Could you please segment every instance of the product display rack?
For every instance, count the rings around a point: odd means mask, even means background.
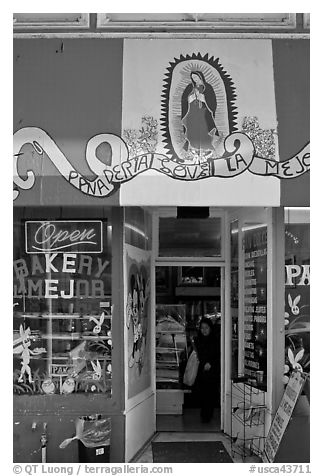
[[[177,388],[181,378],[181,363],[187,359],[187,349],[185,321],[185,305],[158,305],[156,311],[156,382],[158,388],[165,388],[165,384],[169,388]]]
[[[254,455],[261,456],[262,451],[265,438],[265,419],[267,410],[266,403],[266,389],[264,385],[250,382],[248,377],[240,376],[231,380],[231,451],[232,455],[236,454],[241,456],[243,460],[248,456]]]

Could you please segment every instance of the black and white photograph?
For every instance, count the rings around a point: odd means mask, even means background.
[[[311,473],[310,394],[310,13],[305,12],[289,13],[138,13],[39,13],[43,10],[12,14],[13,128],[12,273],[13,374],[12,453],[15,474],[65,473],[84,474],[119,466],[121,472],[176,472],[174,463],[199,463],[211,473],[238,465],[240,473],[265,472],[275,467],[294,473]],[[206,11],[218,8],[215,2]]]

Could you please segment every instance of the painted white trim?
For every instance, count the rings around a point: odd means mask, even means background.
[[[285,342],[284,321],[284,296],[285,292],[284,277],[285,248],[284,237],[284,222],[283,207],[278,208],[272,208],[267,210],[268,232],[267,236],[268,256],[267,280],[268,279],[267,306],[267,397],[266,402],[268,411],[266,417],[266,433],[269,429],[272,418],[277,409],[283,393],[283,381],[282,381],[284,365]]]
[[[224,257],[215,258],[209,257],[202,258],[204,257],[196,257],[196,259],[191,257],[171,257],[163,258],[157,257],[155,260],[159,266],[172,266],[176,263],[178,263],[178,266],[183,266],[183,262],[185,266],[219,266],[224,264]]]
[[[224,359],[225,363],[224,386],[224,415],[223,424],[224,432],[228,434],[230,433],[231,421],[231,400],[230,396],[231,388],[231,365],[232,333],[231,299],[231,275],[230,271],[231,261],[230,232],[230,221],[227,213],[226,215],[225,220],[225,241],[224,239],[225,247],[225,267],[224,288],[225,299],[224,304],[225,308],[224,335]]]
[[[273,334],[274,326],[273,322],[274,312],[274,305],[273,301],[274,295],[274,288],[273,281],[276,270],[274,252],[274,229],[272,208],[267,211],[267,391],[266,402],[268,413],[265,423],[268,425],[271,420],[270,416],[273,411],[272,404],[273,406],[273,372],[274,366],[272,360],[275,358],[273,354]]]
[[[152,29],[183,29],[192,28],[196,29],[217,28],[231,28],[248,29],[252,28],[257,29],[292,29],[296,28],[296,13],[290,13],[282,14],[281,19],[273,19],[246,18],[226,17],[219,15],[219,20],[211,20],[205,21],[197,19],[177,21],[148,21],[114,20],[109,17],[110,13],[98,13],[96,27],[112,30],[118,30],[137,29],[142,31]]]
[[[238,218],[238,268],[239,266],[238,274],[239,278],[238,289],[238,349],[238,373],[243,375],[244,369],[244,271],[244,252],[243,243],[242,224],[242,220]]]
[[[192,266],[215,267],[220,267],[225,265],[225,261],[223,259],[219,260],[218,261],[207,258],[204,260],[200,258],[195,260],[194,261],[191,257],[185,258],[175,258],[172,260],[169,258],[162,260],[159,258],[155,258],[156,267],[157,266]]]
[[[156,211],[153,213],[152,222],[152,258],[155,262],[156,261],[158,257],[159,241],[159,226],[158,228],[159,220],[159,213],[160,212]]]
[[[67,32],[53,32],[49,33],[45,32],[25,33],[14,32],[13,39],[53,39],[57,38],[76,39],[89,39],[93,38],[98,39],[110,39],[114,38],[129,39],[213,39],[251,39],[255,40],[270,39],[310,39],[310,34],[302,32],[270,33],[254,33],[250,32],[246,33],[222,32],[211,33],[175,32],[148,32],[144,33],[126,32],[75,32],[71,33]]]
[[[151,343],[150,347],[151,351],[151,386],[152,388],[154,401],[153,406],[153,420],[153,428],[156,432],[156,425],[157,403],[156,376],[156,295],[155,272],[155,262],[153,253],[152,251],[151,258],[151,263],[150,286],[150,294],[151,300],[150,304],[151,312]]]
[[[129,379],[128,374],[129,370],[128,363],[128,332],[127,323],[126,308],[128,296],[127,295],[127,287],[124,282],[128,279],[127,268],[126,246],[125,235],[125,229],[124,225],[125,221],[125,210],[123,207],[122,212],[122,226],[121,230],[122,236],[122,270],[123,284],[122,288],[123,294],[123,307],[119,310],[122,312],[123,340],[123,347],[124,369],[124,413],[128,412],[127,411],[127,406],[130,399],[128,398],[129,390]]]
[[[39,29],[54,29],[65,28],[78,29],[80,28],[85,29],[89,28],[90,24],[90,13],[81,13],[77,18],[76,16],[74,21],[55,21],[51,22],[41,21],[15,21],[15,18],[13,18],[13,26],[14,30],[17,29],[32,29],[30,30]]]
[[[221,267],[221,286],[220,290],[221,296],[221,367],[221,383],[220,381],[221,389],[220,395],[221,415],[221,430],[225,430],[226,400],[226,372],[229,366],[231,372],[231,356],[229,363],[226,360],[226,355],[231,355],[231,335],[229,343],[227,341],[227,328],[229,325],[231,330],[231,288],[225,285],[229,278],[231,287],[231,284],[230,262],[227,258],[226,264]],[[227,229],[230,235],[230,223],[228,219],[228,215],[226,212],[224,219],[224,227],[223,238],[225,238],[225,234]],[[230,252],[230,241],[226,240],[225,241],[224,249],[225,247],[224,257],[228,258],[227,253]],[[229,308],[229,314],[227,313]]]
[[[176,218],[177,214],[177,206],[171,206],[169,207],[159,207],[156,211],[157,216],[159,217],[168,218],[166,217],[172,218]]]

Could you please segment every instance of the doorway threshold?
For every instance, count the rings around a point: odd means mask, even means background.
[[[209,423],[203,423],[200,419],[200,409],[196,408],[184,408],[183,414],[177,415],[156,415],[156,427],[158,432],[192,432],[205,433],[222,432],[220,422],[220,409],[215,409],[213,417]]]
[[[212,431],[206,432],[193,432],[195,431],[187,432],[166,431],[162,432],[156,432],[153,436],[149,443],[144,446],[131,461],[131,463],[153,463],[152,442],[169,442],[192,441],[218,441],[222,442],[225,448],[232,458],[234,463],[256,463],[258,464],[262,462],[258,456],[249,456],[243,461],[240,455],[235,454],[231,454],[231,442],[230,437],[222,432],[216,432]]]

